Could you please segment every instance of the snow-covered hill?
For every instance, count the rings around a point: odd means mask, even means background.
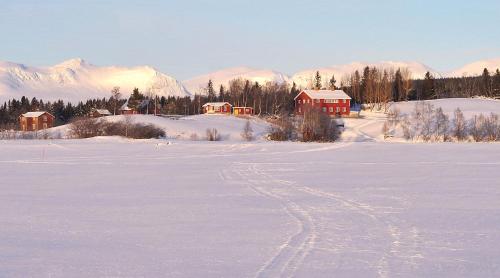
[[[435,72],[433,69],[421,63],[415,62],[405,62],[383,61],[376,63],[369,63],[355,62],[348,64],[340,65],[336,65],[328,67],[318,68],[301,71],[293,75],[291,79],[294,82],[299,86],[304,88],[311,86],[317,71],[319,71],[323,81],[328,82],[334,73],[338,85],[340,85],[341,77],[351,74],[357,70],[362,74],[363,69],[367,66],[390,70],[390,69],[407,68],[411,73],[413,78],[423,78],[428,70],[431,73]]]
[[[10,98],[19,98],[24,96],[41,98],[45,100],[52,100],[61,99],[75,102],[92,98],[98,98],[109,97],[111,89],[115,86],[119,86],[123,95],[129,95],[135,86],[143,92],[152,91],[161,96],[189,96],[190,94],[181,83],[173,78],[147,66],[129,68],[119,67],[99,67],[88,63],[80,58],[69,60],[54,66],[43,68],[31,67],[20,64],[8,62],[0,62],[0,102]]]
[[[483,72],[484,68],[487,68],[490,72],[490,74],[492,74],[497,70],[495,69],[500,69],[500,58],[496,58],[494,59],[482,60],[471,63],[468,64],[460,68],[450,72],[445,75],[452,77],[470,76],[481,75]]]
[[[253,82],[257,82],[260,84],[264,84],[268,82],[275,82],[281,84],[289,81],[289,77],[282,73],[275,71],[269,70],[255,69],[247,67],[236,67],[222,70],[199,76],[182,82],[191,93],[205,93],[204,88],[206,88],[209,81],[211,79],[217,92],[221,84],[224,85],[227,89],[230,81],[236,79],[240,78],[244,80],[249,80]]]
[[[129,116],[131,120],[135,123],[152,124],[165,130],[168,139],[193,140],[192,136],[194,136],[201,141],[205,138],[207,129],[217,129],[223,141],[242,141],[241,134],[243,128],[246,123],[247,119],[233,116],[221,115],[209,115],[204,114],[200,115],[196,115],[174,119],[149,115],[137,115]],[[267,134],[269,123],[256,117],[250,117],[250,121],[254,136],[256,140],[261,140]],[[53,137],[58,137],[67,138],[69,135],[69,124],[48,129],[48,133]],[[101,118],[111,122],[121,121],[125,120],[125,116],[118,115]]]

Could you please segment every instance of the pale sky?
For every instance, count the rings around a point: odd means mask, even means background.
[[[447,71],[477,60],[500,57],[500,1],[450,1],[446,0],[422,1],[383,0],[377,1],[287,1],[255,0],[251,1],[223,0],[172,1],[147,0],[0,0],[0,60],[17,62],[37,66],[52,65],[71,58],[80,57],[96,65],[116,65],[125,66],[150,65],[181,80],[205,73],[229,67],[242,66],[277,70],[289,74],[306,69],[348,63],[355,61],[374,62],[384,60],[421,62],[439,71]]]

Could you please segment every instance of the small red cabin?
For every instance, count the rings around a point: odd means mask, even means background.
[[[205,114],[231,114],[231,109],[232,105],[230,103],[226,102],[208,102],[210,103],[206,103],[202,106],[204,115]]]
[[[28,112],[23,114],[19,116],[20,125],[21,131],[36,131],[53,127],[55,117],[51,114],[47,112],[43,111],[39,111],[35,112]]]
[[[311,108],[315,107],[320,108],[322,112],[326,113],[331,116],[344,116],[350,114],[350,102],[351,98],[342,90],[302,90],[295,98],[295,113],[298,115],[303,115],[305,109],[310,107]]]
[[[253,107],[233,107],[233,114],[237,116],[238,115],[253,115],[254,112]]]
[[[110,111],[106,109],[92,109],[90,113],[90,117],[95,118],[101,117],[108,116],[112,115]]]

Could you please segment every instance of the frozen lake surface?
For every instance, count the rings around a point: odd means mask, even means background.
[[[281,143],[260,141],[252,143],[175,141],[171,144],[164,140],[131,141],[117,138],[97,138],[86,140],[26,141],[0,141],[0,277],[500,277],[500,144],[419,144],[367,142],[346,142],[327,144]]]

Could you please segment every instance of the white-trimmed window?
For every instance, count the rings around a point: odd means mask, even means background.
[[[338,99],[334,99],[333,102],[334,103],[338,103],[340,101]]]
[[[298,103],[299,104],[301,104],[301,100],[299,98]]]
[[[36,124],[34,122],[32,125],[32,129],[35,130],[36,128]]]
[[[301,113],[301,107],[299,107],[298,110],[299,113]]]
[[[343,111],[345,114],[346,110],[346,107],[343,107],[342,109],[342,113]]]
[[[340,107],[336,107],[336,111],[337,113],[340,112]]]
[[[333,107],[329,107],[329,112],[332,113],[333,113],[334,109],[333,111]]]

